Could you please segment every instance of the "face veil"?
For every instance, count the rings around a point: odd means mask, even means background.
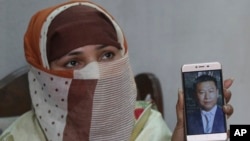
[[[25,52],[26,58],[31,67],[29,74],[29,80],[31,97],[34,111],[42,129],[48,140],[55,141],[90,140],[129,140],[134,124],[134,117],[133,113],[135,104],[136,93],[136,89],[132,72],[130,67],[125,39],[121,30],[117,24],[109,14],[105,10],[94,4],[86,1],[72,1],[46,9],[39,12],[33,16],[25,36]],[[107,63],[91,62],[83,68],[79,70],[65,71],[57,71],[49,69],[48,61],[46,52],[47,30],[53,18],[68,8],[76,5],[83,5],[95,8],[105,14],[113,24],[116,31],[118,40],[123,50],[123,56],[121,59]]]

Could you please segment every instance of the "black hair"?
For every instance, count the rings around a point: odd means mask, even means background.
[[[195,92],[198,84],[203,82],[210,81],[214,82],[214,83],[216,87],[217,88],[218,88],[217,83],[217,81],[215,77],[208,75],[202,75],[196,78],[193,86]]]

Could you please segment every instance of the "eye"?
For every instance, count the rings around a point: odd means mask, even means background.
[[[105,52],[101,57],[101,61],[107,61],[111,60],[115,57],[115,53],[111,52]]]
[[[210,89],[209,92],[212,93],[216,91],[214,89]]]
[[[69,61],[69,62],[65,64],[65,67],[69,68],[73,68],[78,66],[79,64],[77,61],[73,60],[71,61]]]
[[[201,95],[202,95],[206,92],[202,91],[197,92]]]

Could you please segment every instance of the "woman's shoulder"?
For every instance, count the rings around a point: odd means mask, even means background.
[[[171,140],[171,136],[172,134],[166,123],[162,117],[161,113],[153,108],[154,106],[151,102],[139,101],[137,101],[134,113],[135,113],[135,122],[134,129],[131,137],[137,141],[159,141],[163,140],[166,141]]]
[[[37,120],[35,117],[34,111],[28,111],[18,118],[2,133],[0,137],[0,141],[25,141],[29,140],[40,141],[45,141],[45,139],[43,133]]]

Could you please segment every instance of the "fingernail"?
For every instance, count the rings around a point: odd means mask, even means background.
[[[224,106],[225,110],[228,110],[230,108],[226,105]]]
[[[181,88],[178,88],[178,93],[180,93],[182,91]]]
[[[233,81],[236,80],[232,77],[230,78],[232,82]]]

